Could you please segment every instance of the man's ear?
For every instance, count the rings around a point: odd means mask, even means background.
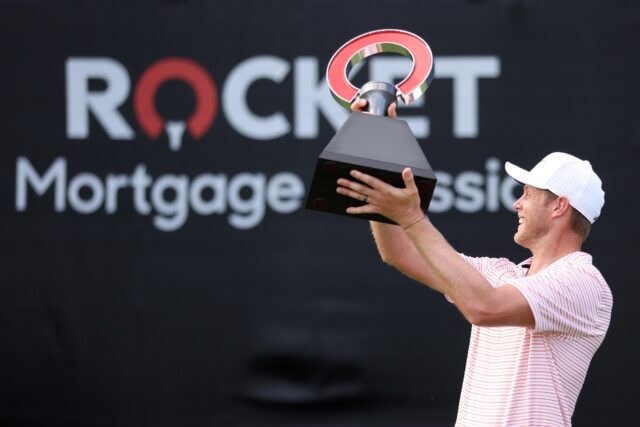
[[[553,208],[552,214],[552,218],[559,217],[570,211],[571,207],[567,198],[562,196],[557,198],[552,202]]]

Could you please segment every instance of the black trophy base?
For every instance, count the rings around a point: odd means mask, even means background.
[[[361,113],[352,113],[320,155],[309,191],[305,207],[309,209],[386,223],[395,224],[392,220],[378,214],[351,215],[346,213],[347,208],[353,206],[362,206],[363,202],[341,195],[336,192],[338,178],[356,179],[350,176],[350,171],[355,169],[375,177],[396,187],[404,188],[404,183],[401,174],[404,167],[411,167],[420,196],[422,209],[426,212],[430,203],[436,183],[436,176],[405,121]]]

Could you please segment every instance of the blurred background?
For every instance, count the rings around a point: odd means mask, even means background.
[[[590,160],[603,181],[607,202],[584,247],[613,288],[614,306],[609,333],[593,360],[573,418],[574,426],[633,425],[638,394],[637,279],[638,237],[640,134],[638,98],[640,4],[630,0],[553,2],[538,0],[221,1],[189,0],[140,1],[0,0],[0,133],[0,263],[0,426],[453,426],[471,327],[441,295],[381,264],[365,221],[303,208],[317,157],[349,114],[332,100],[323,78],[330,56],[344,43],[363,32],[396,27],[416,33],[429,42],[435,57],[435,78],[421,101],[399,109],[400,118],[407,120],[439,179],[429,215],[455,248],[469,255],[525,259],[529,253],[512,242],[518,219],[510,206],[521,190],[503,173],[504,160],[529,168],[551,151],[565,151]],[[369,60],[352,74],[353,81],[402,80],[410,65],[408,58],[386,54]]]

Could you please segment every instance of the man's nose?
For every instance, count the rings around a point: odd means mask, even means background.
[[[520,204],[521,198],[518,199],[514,202],[512,206],[515,210],[519,210],[520,206]]]

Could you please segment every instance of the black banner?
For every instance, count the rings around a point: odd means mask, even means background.
[[[503,256],[519,262],[529,254],[512,241],[518,220],[512,206],[521,191],[502,169],[505,160],[529,168],[551,151],[564,151],[590,160],[603,182],[607,202],[585,246],[613,290],[614,306],[609,333],[593,360],[572,421],[577,426],[630,425],[635,417],[638,347],[633,328],[639,321],[634,269],[640,202],[632,193],[639,179],[640,141],[637,39],[640,22],[640,6],[630,1],[354,1],[4,1],[0,1],[1,92],[0,237],[3,249],[0,294],[0,424],[8,426],[357,426],[449,426],[454,425],[470,326],[445,298],[381,263],[366,222],[302,208],[318,155],[349,114],[332,99],[323,77],[328,61],[337,48],[356,35],[382,28],[400,28],[418,34],[430,43],[435,59],[435,77],[423,99],[400,110],[439,177],[429,216],[456,249],[473,256]],[[353,81],[402,80],[411,62],[405,57],[382,54],[355,71]]]

